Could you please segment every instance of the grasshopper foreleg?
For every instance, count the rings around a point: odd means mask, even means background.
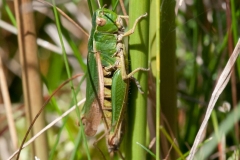
[[[137,23],[143,18],[145,18],[147,15],[147,13],[143,14],[145,15],[142,15],[136,19],[132,28],[123,34],[121,34],[118,36],[118,40],[121,41],[123,37],[128,36],[134,33]]]

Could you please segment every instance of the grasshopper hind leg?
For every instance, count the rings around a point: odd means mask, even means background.
[[[104,133],[104,134],[100,136],[97,140],[94,141],[93,145],[100,153],[104,160],[107,160],[106,157],[103,152],[97,145],[97,144],[101,139],[105,137],[107,133]]]
[[[97,145],[98,144],[94,142],[93,145],[100,153],[104,160],[107,160],[104,154],[101,150]]]
[[[142,68],[138,68],[136,69],[127,75],[123,77],[125,78],[123,79],[128,79],[128,78],[134,81],[140,93],[142,94],[145,92],[143,92],[140,84],[138,80],[134,77],[133,78],[133,74],[137,73],[135,72],[144,71],[148,71],[151,69]]]
[[[116,151],[119,156],[122,160],[126,160],[125,159],[120,150],[119,150],[117,151]],[[110,151],[110,156],[111,160],[115,160],[114,159],[115,152],[113,150],[111,153]]]

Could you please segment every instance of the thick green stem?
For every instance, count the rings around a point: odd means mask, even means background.
[[[146,153],[143,148],[136,144],[138,142],[145,146],[146,140],[146,129],[147,97],[147,73],[140,71],[133,76],[139,81],[143,91],[144,91],[144,94],[140,94],[135,84],[133,82],[131,85],[130,97],[130,101],[128,107],[128,120],[127,135],[126,159],[144,159]],[[148,26],[148,16],[140,21],[137,25],[135,32],[130,36],[129,41],[129,50],[130,62],[131,70],[141,67],[148,68]],[[149,5],[149,1],[141,1],[141,3],[136,0],[130,0],[129,5],[129,28],[131,28],[138,17],[143,14],[148,13]]]

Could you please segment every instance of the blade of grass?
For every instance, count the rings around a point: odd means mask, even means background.
[[[74,147],[74,149],[71,155],[70,160],[75,160],[79,158],[76,157],[78,152],[79,152],[79,148],[81,140],[81,136],[82,134],[80,130],[77,135]]]
[[[141,144],[138,142],[135,143],[138,144],[140,146],[151,155],[155,158],[156,158],[156,155],[152,152],[146,147]]]
[[[63,28],[62,30],[64,31],[62,32],[67,34],[64,34],[66,39],[68,42],[72,50],[74,55],[78,61],[80,65],[80,66],[82,69],[85,74],[87,69],[85,62],[84,64],[84,62],[83,57],[81,55],[83,54],[79,53],[79,52],[78,48],[75,43],[73,39],[71,38],[69,34],[68,35],[66,29]]]
[[[180,150],[178,146],[177,147],[174,141],[173,141],[171,137],[167,132],[162,126],[160,126],[160,130],[162,131],[164,135],[173,147],[178,154],[179,154],[180,158],[184,159],[184,156]]]
[[[69,66],[66,52],[63,41],[62,36],[61,26],[60,23],[57,10],[55,6],[55,2],[53,1],[52,0],[53,5],[53,9],[56,22],[56,26],[57,26],[58,33],[62,48],[63,53],[62,53],[65,65],[65,66],[69,80],[72,76],[71,75]],[[76,94],[74,88],[72,81],[70,81],[70,86],[72,90],[72,95],[74,99],[74,103],[77,104]],[[78,118],[80,122],[80,113],[79,109],[76,109]]]
[[[157,92],[156,96],[156,158],[157,156],[156,160],[159,160],[160,158],[160,130],[157,129],[160,125],[160,114],[161,110],[160,99],[160,80],[160,58],[161,60],[160,53],[160,33],[160,14],[161,11],[160,6],[160,1],[157,1],[156,7],[156,11],[159,11],[160,8],[160,11],[160,12],[157,12],[156,12],[156,16],[159,17],[158,19],[157,17],[156,28],[156,42],[157,46],[156,51],[156,68],[157,72],[156,79],[156,88]]]
[[[97,9],[98,9],[98,6],[95,0],[87,0],[89,8],[89,9],[91,16],[93,16],[93,12]]]
[[[16,28],[17,24],[17,23],[15,18],[11,10],[7,4],[6,5],[6,0],[3,0],[3,6],[5,9],[12,23]]]
[[[156,89],[156,98],[154,98],[156,102],[156,120],[154,117],[153,121],[156,121],[156,126],[153,126],[154,130],[156,133],[152,133],[153,135],[155,134],[156,138],[156,159],[159,160],[160,156],[160,130],[156,129],[157,128],[160,126],[160,109],[161,111],[160,102],[160,55],[160,12],[161,14],[160,3],[163,1],[151,1],[150,6],[151,10],[150,11],[150,16],[149,41],[149,56],[151,71],[153,76],[156,77],[156,87],[151,87]]]
[[[115,11],[117,6],[119,2],[119,0],[113,0],[111,1],[112,3],[112,10]]]

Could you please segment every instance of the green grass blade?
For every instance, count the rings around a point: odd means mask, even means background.
[[[98,4],[96,2],[98,1],[92,0],[87,0],[88,2],[89,10],[92,17],[94,11],[97,9],[98,9]]]
[[[164,135],[170,143],[181,158],[184,159],[184,156],[178,147],[178,145],[177,147],[174,141],[173,141],[171,137],[167,132],[162,126],[160,126],[160,130],[162,131]]]
[[[91,17],[93,14],[93,10],[92,1],[90,0],[88,0],[88,5]]]
[[[149,38],[149,55],[151,70],[153,77],[156,77],[156,103],[156,126],[154,127],[158,128],[160,125],[160,109],[161,111],[160,102],[160,56],[160,11],[161,13],[160,5],[161,1],[151,1],[150,8],[151,8],[150,13],[150,19]],[[156,128],[156,159],[159,160],[160,156],[160,130],[157,130]]]
[[[219,126],[217,118],[217,114],[215,110],[213,110],[211,115],[211,119],[213,124],[214,131],[216,134],[218,138],[219,132],[218,134],[219,128]]]
[[[231,16],[232,23],[232,27],[233,35],[234,45],[237,44],[238,38],[239,37],[238,34],[238,25],[237,21],[238,17],[237,19],[237,15],[235,3],[234,1],[236,0],[231,0],[231,4],[230,2],[231,6],[231,14],[232,18]]]
[[[75,160],[78,158],[76,157],[78,152],[79,152],[79,148],[81,140],[81,136],[82,134],[80,130],[79,131],[76,138],[75,145],[73,146],[75,146],[70,158],[70,160]]]
[[[119,0],[112,0],[112,10],[115,11],[118,4],[119,4]]]
[[[63,55],[62,53],[63,57],[65,65],[65,66],[67,73],[68,78],[70,79],[71,77],[70,68],[68,62],[66,51],[64,45],[62,36],[62,32],[60,23],[57,10],[55,4],[56,3],[52,0],[53,6],[55,7],[53,7],[55,19],[56,20],[56,24],[58,32],[61,45],[63,53]],[[77,104],[76,94],[74,88],[72,81],[70,81],[70,85],[72,90],[72,94],[74,99],[74,103]],[[77,115],[80,122],[80,112],[77,106],[76,112],[77,110]]]
[[[3,0],[3,6],[7,13],[12,23],[16,28],[17,26],[16,20],[14,16],[14,15],[9,7],[6,3],[6,0]]]
[[[140,146],[151,155],[155,158],[156,158],[156,155],[148,149],[148,148],[137,142],[135,143],[138,144]]]
[[[161,93],[160,92],[160,84],[161,80],[160,71],[161,70],[160,65],[161,56],[159,55],[161,54],[160,47],[161,47],[160,42],[160,33],[161,35],[160,28],[160,13],[161,13],[160,4],[163,1],[157,1],[156,4],[155,8],[157,19],[156,26],[156,45],[157,43],[156,50],[156,160],[159,160],[160,158],[160,131],[161,130],[157,129],[160,125],[160,117],[161,109],[160,98],[159,98]],[[159,10],[160,12],[158,12]]]
[[[62,28],[63,34],[64,32],[65,37],[71,48],[76,59],[78,60],[79,64],[83,71],[85,73],[87,69],[86,64],[85,64],[81,53],[79,53],[79,50],[76,44],[76,42],[74,42],[74,41],[67,32],[68,31],[64,28]]]

